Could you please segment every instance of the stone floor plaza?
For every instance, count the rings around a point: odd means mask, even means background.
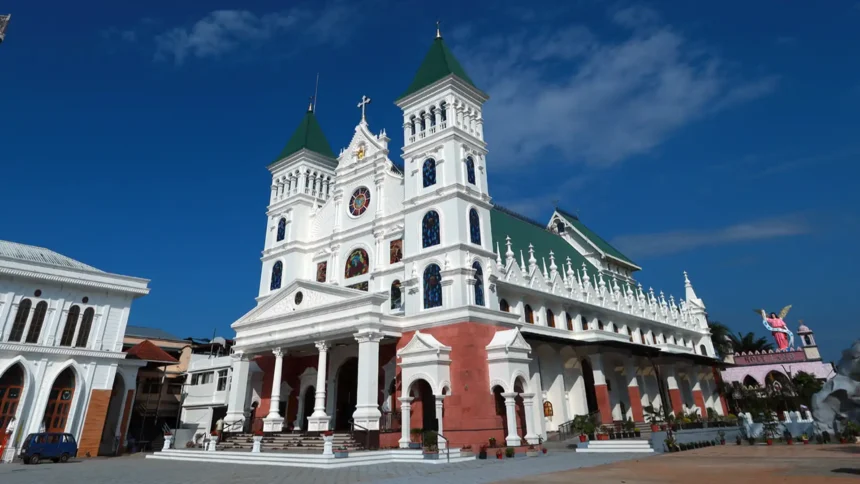
[[[697,484],[723,483],[728,481],[734,484],[758,484],[775,482],[792,484],[811,483],[824,484],[857,483],[860,476],[860,445],[762,446],[727,446],[651,456],[612,454],[580,454],[570,451],[555,451],[543,457],[477,461],[446,466],[425,466],[406,464],[395,464],[326,470],[257,466],[251,467],[187,462],[155,461],[135,456],[77,461],[66,465],[46,463],[35,467],[16,464],[0,466],[0,481],[4,484],[62,481],[66,484],[88,484],[115,483],[120,474],[124,484],[149,484],[155,480],[161,484],[278,483],[308,483],[333,484],[359,482],[419,484],[437,482],[460,484],[503,482],[508,483],[584,483],[605,482],[630,484],[645,483],[689,483],[693,475]]]

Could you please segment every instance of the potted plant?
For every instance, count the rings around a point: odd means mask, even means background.
[[[496,456],[499,460],[503,459],[504,455],[502,450],[500,447],[496,452]]]
[[[805,433],[804,432],[801,436],[801,439],[804,445],[808,445],[809,443],[808,435]]]
[[[163,446],[162,450],[168,450],[172,447],[173,439],[173,434],[170,431],[164,432],[164,434]]]
[[[664,439],[664,443],[668,452],[676,452],[680,450],[680,449],[674,437],[670,436]]]
[[[725,437],[725,431],[721,430],[717,432],[718,433],[721,445],[725,445],[726,442]]]
[[[423,437],[424,450],[423,454],[425,459],[435,460],[438,459],[439,454],[438,449],[438,437],[435,431],[429,430],[424,432]]]
[[[337,458],[347,458],[348,456],[348,449],[345,445],[340,445],[333,449],[334,457]]]
[[[527,457],[536,457],[538,456],[538,452],[534,445],[529,445],[526,452]]]
[[[624,429],[626,433],[626,438],[633,438],[634,436],[634,432],[636,429],[635,423],[633,422],[632,418],[628,418],[624,423]]]
[[[494,437],[490,437],[488,440],[489,447],[491,448],[495,448],[496,446],[496,440]]]
[[[788,445],[793,445],[793,437],[789,430],[787,429],[786,428],[783,434],[783,437]]]
[[[763,426],[764,433],[767,445],[773,445],[773,438],[777,434],[779,423],[776,421],[771,420],[764,423]]]
[[[473,457],[474,455],[471,445],[466,445],[460,448],[460,456],[463,457]]]
[[[415,428],[410,430],[410,438],[409,449],[422,449],[421,439],[423,432],[422,428]]]
[[[584,423],[583,427],[583,431],[587,436],[589,441],[590,440],[594,440],[595,438],[595,432],[596,426],[591,422],[589,421]]]
[[[487,459],[487,446],[482,444],[479,450],[478,459],[485,460]]]
[[[601,426],[599,430],[597,430],[597,440],[608,440],[610,439],[608,429],[606,426]]]
[[[515,449],[512,447],[507,447],[505,450],[505,456],[508,458],[514,458],[515,454]]]
[[[547,454],[548,449],[546,447],[542,447],[541,450],[544,455]]]

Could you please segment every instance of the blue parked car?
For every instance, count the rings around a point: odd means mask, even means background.
[[[49,459],[55,462],[67,463],[70,458],[76,457],[78,449],[77,444],[73,435],[66,433],[34,433],[27,436],[23,443],[21,451],[19,455],[25,464],[37,464],[44,459]]]

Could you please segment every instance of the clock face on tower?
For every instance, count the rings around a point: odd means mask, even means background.
[[[355,190],[350,200],[349,209],[351,215],[356,217],[362,215],[367,209],[370,203],[370,193],[368,189],[364,187],[362,187]]]

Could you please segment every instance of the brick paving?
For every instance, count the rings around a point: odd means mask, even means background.
[[[26,466],[22,464],[0,464],[0,484],[31,484],[41,482],[61,482],[65,484],[112,484],[119,482],[126,484],[192,484],[245,483],[334,484],[360,482],[426,484],[443,482],[453,484],[489,483],[514,478],[523,478],[549,472],[555,472],[606,464],[634,458],[641,459],[641,455],[607,454],[578,454],[568,451],[555,451],[541,457],[498,460],[492,459],[445,465],[413,464],[388,464],[325,470],[283,467],[201,463],[145,459],[138,455],[118,458],[99,458],[72,462],[68,464],[43,463],[37,466]]]

